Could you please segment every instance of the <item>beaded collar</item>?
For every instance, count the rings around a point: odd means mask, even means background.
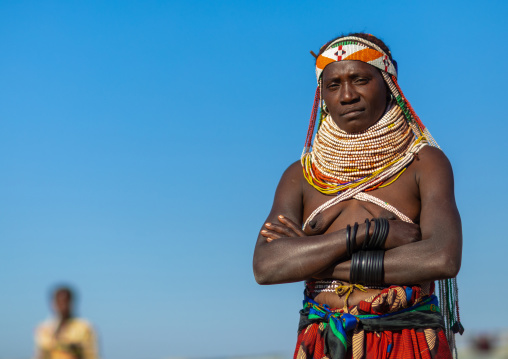
[[[406,121],[400,107],[394,106],[375,124],[363,132],[350,134],[340,129],[329,114],[325,117],[316,135],[312,151],[302,157],[302,164],[304,168],[304,174],[309,184],[321,192],[327,194],[339,193],[350,188],[355,188],[372,180],[378,176],[381,180],[371,184],[381,186],[387,175],[395,170],[400,171],[404,169],[399,162],[403,160],[405,156],[418,142]],[[407,158],[403,163],[405,167],[412,158]]]

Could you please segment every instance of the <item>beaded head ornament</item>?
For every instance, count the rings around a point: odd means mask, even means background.
[[[316,57],[316,76],[318,84],[315,95],[309,126],[301,159],[305,178],[317,191],[327,194],[337,195],[319,207],[308,217],[303,226],[305,228],[317,214],[342,201],[352,198],[361,198],[364,192],[388,185],[393,182],[382,184],[394,175],[396,180],[413,160],[414,156],[423,146],[428,145],[439,148],[437,143],[423,124],[402,92],[397,82],[397,68],[386,52],[377,45],[365,39],[355,36],[345,36],[331,42],[320,55]],[[322,72],[329,63],[346,60],[362,61],[378,68],[395,102],[377,123],[361,133],[349,134],[341,130],[326,112],[321,94]],[[454,333],[463,330],[458,311],[458,292],[456,278],[439,281],[440,300],[445,324],[446,335],[451,348],[456,352]],[[314,130],[318,121],[318,130],[314,139]],[[317,122],[318,108],[321,114]]]
[[[360,37],[352,36],[345,36],[330,43],[327,47],[316,59],[316,74],[318,85],[316,91],[315,99],[304,149],[304,153],[310,151],[317,117],[318,108],[321,108],[320,123],[325,114],[323,108],[324,102],[321,96],[321,76],[324,69],[327,65],[333,62],[349,60],[355,60],[367,63],[379,69],[391,93],[404,114],[404,116],[417,137],[424,136],[431,145],[439,148],[438,145],[420,120],[403,94],[397,82],[397,73],[396,66],[390,58],[380,47],[373,43]]]

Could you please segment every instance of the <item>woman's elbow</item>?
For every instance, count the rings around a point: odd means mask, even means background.
[[[271,283],[268,278],[268,277],[257,271],[254,271],[254,275],[256,282],[260,285],[267,285],[271,284]]]
[[[255,250],[253,260],[253,271],[256,282],[261,285],[265,285],[276,284],[280,283],[277,277],[278,272],[277,269],[279,267],[280,263],[277,257],[277,252],[272,249],[271,247],[269,252],[265,246],[258,246]]]
[[[440,277],[443,279],[447,279],[456,277],[459,272],[461,265],[461,257],[454,255],[441,255],[439,267],[440,271]]]
[[[257,283],[261,285],[265,285],[274,284],[272,276],[270,275],[270,271],[266,266],[261,263],[254,261],[253,266],[253,270],[255,279]]]

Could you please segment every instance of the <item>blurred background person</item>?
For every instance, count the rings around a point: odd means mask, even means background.
[[[97,341],[95,333],[88,321],[74,316],[74,306],[75,292],[70,288],[66,286],[59,286],[51,294],[52,307],[55,314],[55,317],[40,324],[36,330],[35,337],[35,343],[36,349],[35,359],[98,359]]]

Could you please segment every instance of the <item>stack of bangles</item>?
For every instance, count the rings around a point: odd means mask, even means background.
[[[351,258],[350,273],[350,284],[373,285],[380,285],[384,284],[384,246],[389,230],[389,223],[387,219],[383,218],[373,218],[374,226],[372,237],[369,234],[371,220],[365,219],[366,229],[365,239],[360,250],[356,251],[356,236],[358,229],[358,223],[355,223],[351,233],[351,227],[349,224],[346,229],[346,244],[347,256]]]

